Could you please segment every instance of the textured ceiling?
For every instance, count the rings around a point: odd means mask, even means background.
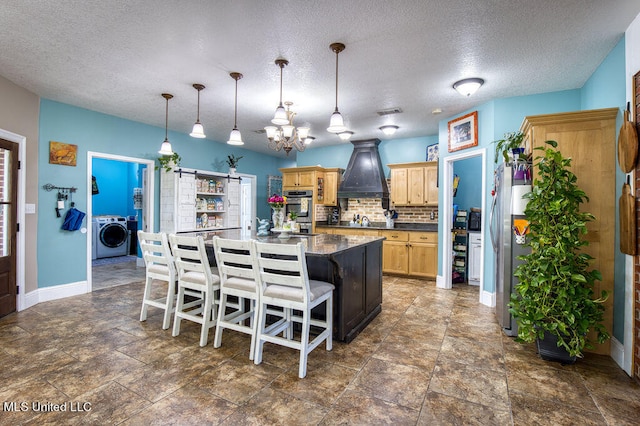
[[[0,15],[0,75],[45,98],[165,128],[165,102],[160,93],[174,94],[169,106],[169,128],[188,134],[196,116],[197,93],[191,84],[202,83],[200,116],[209,140],[226,141],[233,126],[234,83],[228,72],[237,71],[245,74],[238,84],[238,126],[248,149],[274,154],[266,148],[266,136],[254,132],[269,124],[279,98],[279,69],[273,61],[280,56],[291,63],[284,69],[283,100],[294,102],[295,125],[309,125],[317,146],[340,143],[336,136],[325,131],[335,104],[335,55],[328,47],[333,42],[343,42],[347,47],[339,56],[339,107],[355,139],[385,136],[377,128],[386,123],[401,127],[393,138],[436,135],[439,121],[492,99],[580,88],[615,45],[640,11],[639,0],[511,0],[436,0],[323,0],[314,2],[286,0],[275,2],[260,0],[211,1],[129,0],[67,0],[47,1],[3,0]],[[487,83],[474,95],[465,99],[450,87],[458,79],[481,76]],[[400,106],[404,113],[380,117],[376,111]],[[442,108],[442,115],[432,115],[433,108]],[[164,137],[162,129],[158,135],[158,146]]]

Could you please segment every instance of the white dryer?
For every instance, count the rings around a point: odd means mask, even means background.
[[[129,242],[129,232],[127,226],[127,218],[114,215],[102,215],[92,217],[93,227],[93,238],[95,246],[95,257],[100,258],[120,256],[124,256],[128,254]]]

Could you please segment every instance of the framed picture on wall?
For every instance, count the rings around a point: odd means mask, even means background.
[[[50,141],[49,163],[70,166],[76,166],[77,150],[77,145],[64,143],[62,142]]]
[[[476,111],[455,119],[448,122],[448,151],[452,152],[472,147],[478,145],[478,112]]]
[[[439,145],[440,144],[437,143],[430,145],[429,144],[426,148],[426,161],[438,161],[439,155]]]

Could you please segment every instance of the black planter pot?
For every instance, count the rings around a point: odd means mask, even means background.
[[[563,364],[574,364],[576,360],[576,356],[570,356],[566,349],[563,347],[558,347],[557,342],[557,336],[548,332],[545,332],[544,339],[537,339],[536,342],[539,355],[543,360],[559,362]]]

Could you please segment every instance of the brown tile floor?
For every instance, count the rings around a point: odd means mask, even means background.
[[[608,357],[589,355],[572,367],[539,360],[532,346],[523,346],[502,335],[491,309],[478,304],[478,288],[458,285],[452,291],[436,289],[433,282],[385,277],[383,311],[367,329],[350,344],[335,343],[331,353],[320,346],[310,356],[307,378],[297,379],[297,357],[295,351],[266,344],[263,365],[255,366],[248,359],[249,338],[226,330],[221,349],[212,348],[213,330],[207,347],[198,347],[198,326],[184,321],[183,333],[175,338],[161,328],[161,311],[152,308],[147,322],[138,322],[142,289],[141,281],[66,299],[43,303],[0,320],[0,399],[6,412],[10,402],[25,403],[26,411],[1,413],[0,425],[33,424],[117,424],[138,425],[161,424],[378,424],[443,425],[458,424],[515,425],[637,424],[640,417],[640,387]],[[51,408],[51,404],[66,404],[66,411],[33,411],[32,403]]]
[[[93,291],[116,286],[138,282],[145,279],[145,267],[136,267],[135,256],[126,256],[117,258],[118,263],[95,266],[92,267],[92,287]],[[123,259],[127,259],[127,261],[120,261]]]

